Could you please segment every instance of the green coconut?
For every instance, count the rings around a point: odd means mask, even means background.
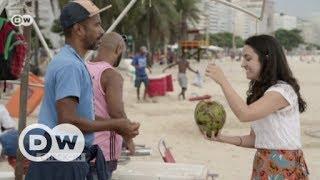
[[[215,136],[216,136],[225,123],[226,117],[226,113],[224,107],[219,103],[215,101],[200,101],[196,106],[194,115],[196,123],[202,132],[206,134],[207,136],[211,138],[212,132],[213,132]]]

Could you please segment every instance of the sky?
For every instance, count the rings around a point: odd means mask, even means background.
[[[320,0],[274,0],[275,4],[275,8],[276,12],[282,12],[286,14],[299,17],[304,19],[307,18],[314,16],[320,16]]]

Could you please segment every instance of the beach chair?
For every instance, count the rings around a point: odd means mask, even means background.
[[[29,86],[28,89],[27,111],[27,116],[29,115],[37,108],[41,101],[44,94],[44,90],[42,86],[43,86],[44,82],[34,74],[30,73],[29,76],[29,83],[38,85],[40,86]],[[11,117],[19,118],[19,114],[20,94],[20,88],[21,87],[17,88],[8,101],[6,105],[6,107]]]
[[[167,163],[176,163],[176,162],[170,150],[166,145],[165,140],[164,142],[164,138],[161,138],[158,145],[158,149],[161,155],[164,162]]]
[[[176,163],[176,160],[175,160],[173,155],[170,150],[170,148],[168,148],[165,142],[164,138],[161,138],[159,141],[158,145],[158,149],[164,162],[167,163]],[[218,174],[217,174],[210,172],[207,174],[208,178],[211,178],[213,180],[218,177]]]
[[[15,175],[13,171],[0,171],[0,179],[3,180],[14,180],[15,179]]]

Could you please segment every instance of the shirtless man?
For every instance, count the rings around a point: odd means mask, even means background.
[[[188,69],[193,72],[197,74],[199,72],[194,70],[190,67],[189,63],[183,55],[182,58],[182,59],[168,66],[164,69],[163,70],[164,73],[166,69],[176,66],[177,64],[178,66],[178,71],[179,69],[178,77],[178,81],[181,88],[181,93],[179,95],[179,100],[182,95],[183,100],[185,100],[185,93],[187,89],[188,80],[186,74],[187,69]]]

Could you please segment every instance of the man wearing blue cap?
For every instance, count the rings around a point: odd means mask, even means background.
[[[102,131],[114,131],[125,137],[132,138],[138,135],[139,123],[130,122],[126,119],[118,119],[106,121],[100,117],[95,117],[94,108],[92,84],[90,76],[83,59],[87,51],[97,49],[104,31],[101,26],[101,22],[99,13],[107,9],[107,7],[100,10],[89,0],[77,0],[68,3],[61,11],[60,20],[61,25],[64,31],[66,44],[49,64],[45,78],[45,93],[40,110],[39,117],[39,123],[43,124],[51,128],[63,123],[68,123],[77,126],[84,134],[86,147],[90,147],[93,141],[93,132]],[[43,162],[32,162],[25,180],[33,180],[42,179],[49,180],[60,179],[71,180],[73,179],[78,180],[85,179],[89,171],[89,164],[81,162]]]

